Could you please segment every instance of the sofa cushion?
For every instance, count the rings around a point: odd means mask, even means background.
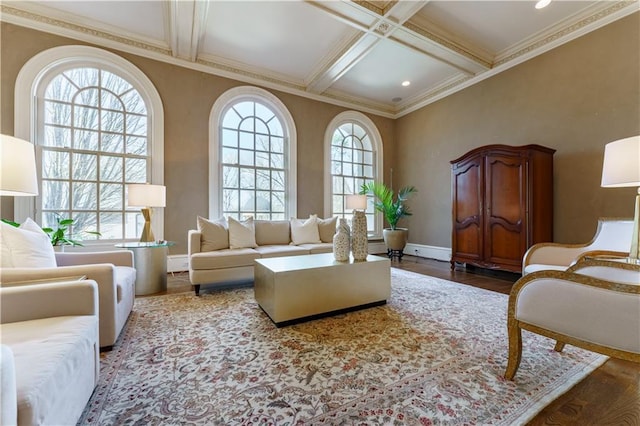
[[[18,416],[20,424],[75,424],[93,391],[96,382],[97,368],[95,354],[98,329],[98,318],[94,316],[63,316],[50,318],[0,324],[3,343],[10,347],[14,355],[17,391]]]
[[[231,217],[228,218],[229,232],[229,249],[250,248],[257,247],[255,236],[255,227],[252,216],[243,221],[239,221]]]
[[[296,245],[311,243],[320,243],[317,220],[317,215],[311,215],[304,223],[302,220],[295,218],[291,218],[290,222],[291,230],[291,244]]]
[[[308,250],[309,254],[331,253],[333,250],[333,244],[331,243],[317,243],[313,244],[303,244],[297,247],[299,247]]]
[[[199,216],[197,218],[197,227],[201,234],[201,251],[209,251],[229,248],[229,234],[227,220],[223,217],[212,221]]]
[[[247,266],[253,266],[254,260],[260,258],[260,253],[251,248],[245,248],[241,249],[224,249],[216,251],[201,253],[196,253],[191,255],[190,260],[191,269],[196,270],[219,269]]]
[[[0,221],[0,261],[2,267],[16,267],[37,268],[56,267],[55,254],[48,235],[32,220],[29,218],[18,228]]]
[[[258,246],[255,250],[261,254],[261,258],[266,258],[287,256],[304,255],[309,254],[309,249],[298,246],[286,245],[268,245],[266,246]]]
[[[336,228],[338,216],[333,217],[324,219],[318,219],[318,229],[321,242],[326,243],[333,243],[333,238],[336,232]]]
[[[255,235],[257,246],[274,245],[288,245],[290,242],[290,226],[289,221],[284,220],[280,221],[258,220],[254,221],[255,227]]]

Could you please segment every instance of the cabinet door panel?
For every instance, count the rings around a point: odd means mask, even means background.
[[[490,263],[520,265],[527,246],[525,224],[526,216],[527,160],[519,156],[499,155],[491,155],[486,158],[486,175],[485,198],[486,202],[485,223],[485,260]]]
[[[452,248],[455,257],[460,257],[459,261],[482,259],[483,240],[482,235],[483,230],[482,217],[483,169],[483,159],[479,157],[457,165],[453,174],[453,225]]]

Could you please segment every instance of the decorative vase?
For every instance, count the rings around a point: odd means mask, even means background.
[[[346,219],[340,217],[338,225],[337,231],[333,238],[333,251],[334,257],[336,261],[345,261],[349,260],[350,248],[350,229]]]
[[[368,252],[367,223],[366,217],[364,211],[355,210],[352,222],[351,248],[354,260],[359,261],[366,260]]]

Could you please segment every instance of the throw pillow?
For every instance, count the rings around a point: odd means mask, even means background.
[[[246,248],[253,248],[257,247],[255,236],[255,228],[252,216],[243,221],[239,221],[231,217],[228,218],[229,232],[229,246],[231,249]]]
[[[0,245],[1,263],[2,267],[15,267],[36,268],[57,267],[55,254],[48,235],[32,220],[29,218],[18,228],[0,221]]]
[[[322,219],[318,219],[318,228],[320,239],[323,243],[333,243],[333,238],[336,232],[336,228],[338,216],[335,216],[331,218]]]
[[[311,215],[304,223],[301,219],[293,218],[290,219],[292,245],[297,245],[311,243],[319,243],[321,242],[318,230],[317,215]]]
[[[211,251],[229,248],[229,234],[227,221],[224,217],[211,221],[200,216],[197,216],[197,224],[198,230],[202,233],[201,242],[201,251]]]

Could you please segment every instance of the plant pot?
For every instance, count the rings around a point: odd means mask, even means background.
[[[406,245],[408,238],[408,229],[404,228],[397,228],[394,230],[389,228],[383,229],[383,238],[386,246],[388,250],[402,252]]]

